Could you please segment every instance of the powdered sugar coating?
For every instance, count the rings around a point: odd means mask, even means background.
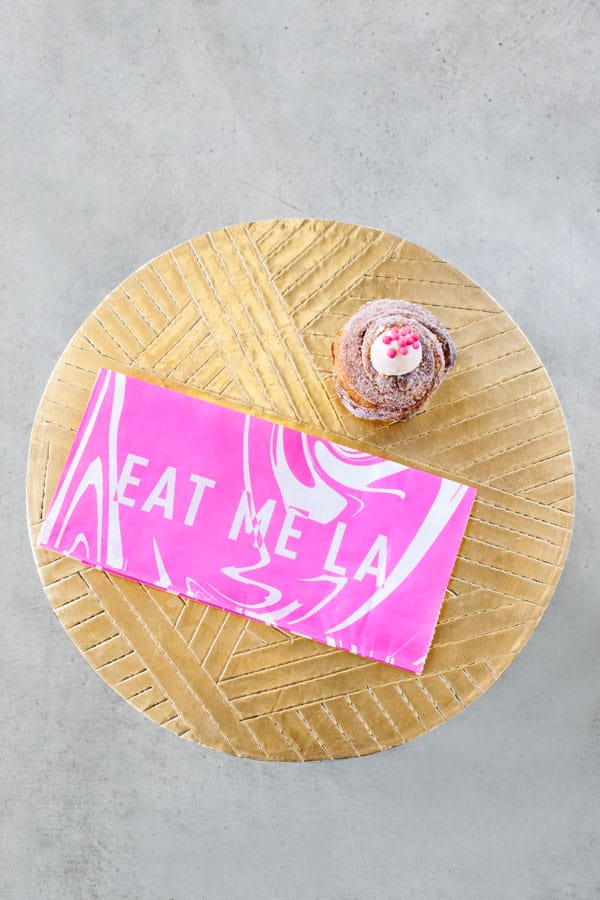
[[[404,300],[382,299],[368,302],[347,322],[334,338],[332,349],[334,364],[334,382],[338,395],[348,410],[362,418],[390,421],[401,421],[413,416],[422,409],[453,365],[456,357],[455,347],[445,327],[432,313],[417,305]],[[395,327],[401,329],[407,326],[418,335],[422,350],[422,361],[416,369],[400,376],[379,374],[371,363],[371,350],[373,343],[379,336]]]

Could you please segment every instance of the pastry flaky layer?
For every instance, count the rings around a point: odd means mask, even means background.
[[[334,385],[344,406],[358,417],[386,421],[401,421],[412,417],[422,409],[454,364],[456,355],[455,347],[445,326],[431,313],[422,307],[407,301],[391,299],[380,299],[365,303],[356,314],[352,316],[335,336],[332,346]],[[375,340],[384,333],[396,327],[401,328],[408,326],[418,335],[422,350],[422,361],[413,371],[398,376],[381,374],[374,368],[371,359],[371,349]]]

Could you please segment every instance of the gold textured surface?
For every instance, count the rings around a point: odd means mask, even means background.
[[[99,675],[139,711],[184,738],[234,754],[270,760],[310,760],[364,755],[402,743],[435,727],[473,702],[496,680],[526,643],[550,599],[565,560],[572,527],[574,484],[572,459],[563,414],[546,371],[522,332],[485,291],[432,253],[394,236],[364,227],[317,220],[275,220],[218,230],[183,244],[152,261],[124,281],[91,313],[64,352],[47,386],[33,427],[28,472],[28,517],[37,565],[48,597],[66,631]],[[475,484],[478,495],[442,609],[431,652],[420,677],[108,574],[35,546],[37,536],[97,372],[102,365],[223,400],[273,419],[294,423],[376,453]],[[448,326],[458,349],[457,365],[425,411],[409,422],[393,425],[358,420],[341,407],[332,388],[330,346],[333,334],[362,302],[379,297],[405,298],[433,310]]]

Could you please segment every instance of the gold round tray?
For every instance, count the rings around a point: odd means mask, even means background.
[[[89,316],[62,355],[48,383],[33,426],[28,471],[28,515],[35,556],[45,591],[67,633],[101,677],[132,705],[179,736],[228,753],[268,760],[313,760],[365,755],[406,742],[442,723],[477,699],[503,672],[530,637],[550,599],[564,564],[571,533],[574,496],[573,466],[565,420],[547,372],[523,333],[485,291],[443,260],[405,240],[367,227],[317,220],[271,220],[206,233],[158,257],[125,280]],[[478,485],[478,494],[450,583],[424,673],[420,677],[99,571],[35,546],[39,530],[99,367],[142,374],[186,390],[200,389],[273,420],[280,416],[340,440],[360,441],[368,451]],[[457,366],[421,415],[395,426],[356,419],[341,406],[332,387],[330,345],[335,331],[364,301],[381,297],[404,298],[430,308],[450,329],[458,350]]]

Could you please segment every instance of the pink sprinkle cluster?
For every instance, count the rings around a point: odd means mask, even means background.
[[[411,326],[407,325],[400,329],[395,325],[390,331],[385,333],[382,338],[382,342],[387,345],[390,345],[387,351],[388,357],[393,358],[399,353],[406,356],[411,347],[416,350],[420,348],[420,342],[419,335],[412,330]]]

